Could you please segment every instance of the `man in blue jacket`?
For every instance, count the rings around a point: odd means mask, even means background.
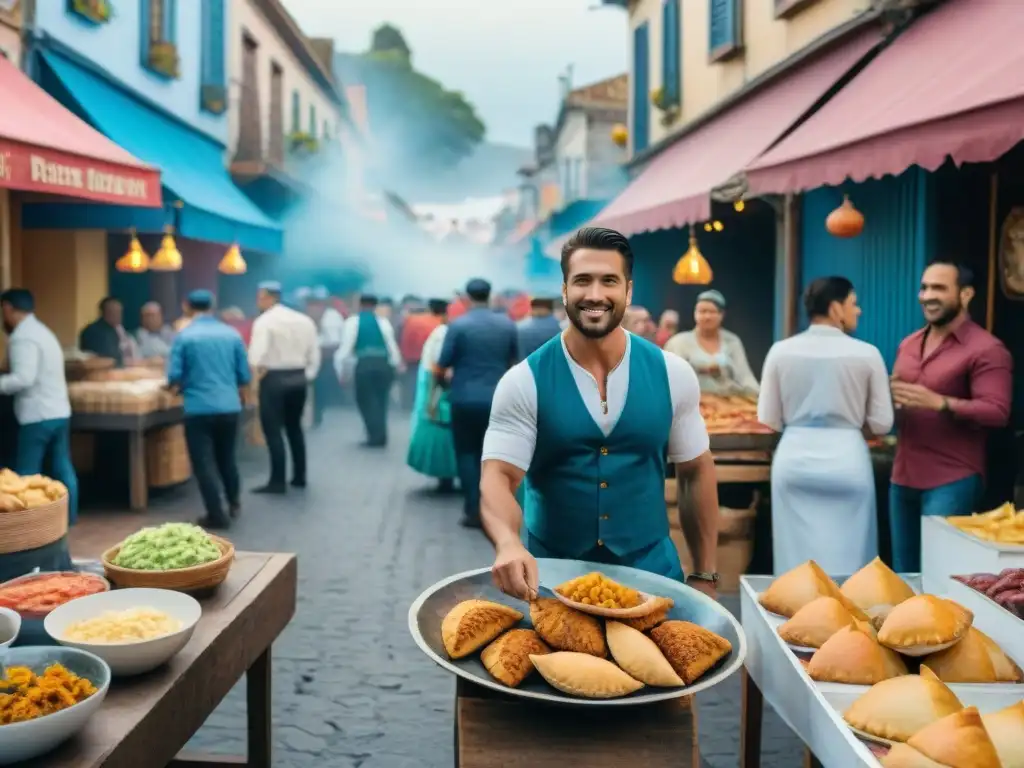
[[[718,504],[715,472],[706,428],[700,414],[698,378],[687,362],[622,329],[620,323],[632,297],[633,254],[626,238],[613,230],[585,227],[562,247],[563,297],[571,326],[505,374],[495,392],[483,453],[482,521],[497,550],[493,573],[496,584],[506,593],[525,599],[536,595],[538,586],[537,557],[575,559],[628,566],[680,580],[684,577],[676,548],[670,537],[664,500],[665,450],[681,481],[690,483],[695,512],[684,520],[684,533],[696,566],[687,583],[709,594],[715,595]],[[524,513],[514,495],[525,478],[526,544],[520,539]]]
[[[171,348],[167,366],[168,386],[182,392],[184,403],[186,440],[190,461],[198,482],[207,516],[199,521],[201,526],[216,529],[227,529],[231,523],[224,511],[221,494],[222,484],[231,518],[237,516],[240,509],[240,484],[236,458],[236,438],[245,389],[250,384],[251,374],[244,343],[238,332],[214,316],[214,297],[208,290],[195,290],[188,295],[186,309],[192,321],[177,334]]]

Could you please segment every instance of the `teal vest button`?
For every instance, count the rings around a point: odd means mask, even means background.
[[[537,387],[537,448],[526,478],[525,520],[528,531],[549,550],[567,558],[578,558],[598,546],[621,558],[670,536],[664,497],[665,457],[673,415],[668,376],[662,350],[638,337],[631,337],[628,391],[624,409],[612,432],[606,436],[587,410],[564,353],[560,336],[556,336],[527,358]]]

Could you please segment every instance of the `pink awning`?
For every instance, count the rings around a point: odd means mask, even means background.
[[[880,40],[879,31],[872,29],[858,35],[831,51],[802,64],[797,70],[764,87],[672,145],[659,155],[590,223],[619,230],[627,235],[680,226],[709,218],[711,209],[710,192],[740,171],[807,113],[810,108]]]
[[[899,173],[914,165],[935,171],[950,156],[955,163],[993,161],[1024,139],[1024,3],[1016,0],[951,0],[914,23],[822,108],[783,141],[749,166],[747,173],[751,191],[761,194],[789,192]]]

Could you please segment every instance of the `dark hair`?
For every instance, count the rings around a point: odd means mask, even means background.
[[[107,296],[102,299],[99,303],[98,308],[101,313],[105,312],[108,305],[112,303],[120,303],[120,300],[113,296]]]
[[[29,313],[34,311],[34,299],[33,295],[28,289],[20,288],[12,288],[0,293],[0,303],[4,303],[8,304],[15,310],[21,312]]]
[[[375,295],[369,294],[364,294],[360,296],[359,303],[361,307],[372,308],[376,307],[379,304],[378,299]]]
[[[447,312],[449,304],[447,300],[439,299],[430,299],[428,302],[429,311],[435,315],[443,315]]]
[[[210,310],[213,308],[214,302],[213,296],[187,298],[187,303],[190,309],[199,312],[205,312]]]
[[[482,282],[478,285],[467,286],[466,294],[472,302],[485,302],[489,301],[491,293],[491,286],[484,282]]]
[[[833,302],[845,302],[854,289],[852,282],[845,277],[837,276],[831,276],[814,279],[806,288],[803,299],[806,312],[809,319],[827,316]]]
[[[954,268],[957,273],[957,288],[974,287],[975,277],[973,270],[968,266],[955,260],[947,258],[939,257],[931,261],[927,266],[949,266]]]
[[[573,254],[580,249],[608,250],[617,252],[622,256],[624,272],[627,280],[632,280],[632,274],[634,257],[631,247],[627,238],[619,232],[611,229],[599,227],[584,227],[571,236],[567,242],[563,245],[561,253],[561,268],[564,280],[568,280],[569,270],[569,262]]]
[[[554,300],[550,298],[535,297],[531,299],[530,303],[531,309],[539,309],[554,310]]]

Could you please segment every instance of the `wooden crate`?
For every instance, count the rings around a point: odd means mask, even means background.
[[[145,443],[147,480],[150,487],[161,488],[178,484],[190,479],[192,470],[187,450],[183,425],[178,424],[152,430],[146,434]]]
[[[456,688],[455,729],[455,768],[561,768],[566,765],[594,768],[621,768],[632,764],[649,768],[699,768],[699,761],[696,714],[689,696],[645,706],[625,707],[579,707],[553,706],[501,694],[458,678]]]

